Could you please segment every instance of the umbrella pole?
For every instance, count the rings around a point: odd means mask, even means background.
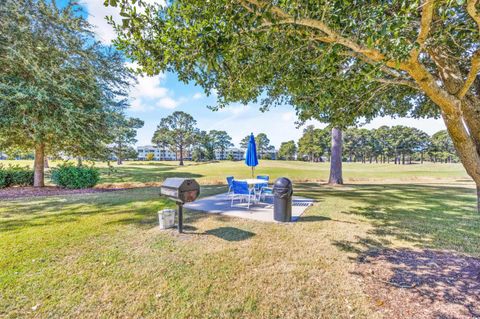
[[[252,179],[254,176],[254,167],[253,166],[251,167],[252,171]]]

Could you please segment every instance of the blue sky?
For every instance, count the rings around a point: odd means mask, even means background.
[[[191,83],[187,85],[178,81],[175,74],[170,73],[152,77],[138,77],[138,84],[131,90],[131,107],[127,112],[129,116],[137,117],[145,121],[145,126],[137,132],[138,145],[149,144],[154,131],[161,118],[167,116],[173,112],[179,110],[191,114],[197,121],[199,128],[205,130],[215,129],[228,131],[237,147],[242,138],[252,132],[256,134],[262,132],[267,134],[273,144],[278,148],[281,142],[289,140],[298,140],[301,136],[304,127],[296,128],[294,123],[296,119],[293,107],[287,105],[274,108],[264,113],[260,112],[258,105],[250,104],[251,105],[232,104],[228,108],[215,112],[208,109],[206,105],[215,105],[215,95],[206,96],[201,88]],[[103,18],[108,15],[119,18],[114,8],[107,8],[103,6],[103,0],[80,0],[80,4],[84,6],[89,21],[96,26],[97,37],[102,41],[109,44],[115,36],[113,31]],[[377,118],[364,127],[375,128],[382,125],[405,125],[417,127],[430,134],[445,128],[443,121],[432,119],[418,120],[406,118]],[[318,127],[322,127],[326,125],[313,121],[306,124],[312,124]],[[159,0],[148,0],[148,2],[155,2]]]

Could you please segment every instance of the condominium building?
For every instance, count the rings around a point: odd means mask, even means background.
[[[244,159],[245,150],[243,149],[235,148],[231,147],[233,148],[229,148],[225,149],[222,153],[220,150],[216,150],[214,154],[216,160],[228,160],[226,159],[240,160]]]
[[[159,148],[159,147],[152,145],[147,145],[145,146],[139,146],[137,147],[138,157],[139,160],[146,160],[147,156],[147,154],[151,153],[154,154],[153,159],[156,160],[176,160],[177,158],[176,153],[168,149]],[[183,158],[187,159],[186,157]]]

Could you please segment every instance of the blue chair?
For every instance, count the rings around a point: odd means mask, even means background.
[[[253,189],[249,189],[248,183],[243,181],[238,181],[232,180],[232,194],[231,207],[233,207],[233,203],[235,199],[239,199],[241,203],[243,200],[247,200],[247,208],[249,209],[252,198],[255,200],[255,194]]]
[[[228,193],[229,195],[232,190],[232,182],[234,179],[234,177],[232,176],[227,176],[226,178],[228,186]]]
[[[259,175],[255,178],[262,180],[264,180],[267,182],[260,184],[256,184],[255,187],[256,191],[262,191],[260,190],[264,187],[268,187],[269,176],[267,175]]]
[[[257,179],[265,180],[266,182],[267,183],[257,184],[256,186],[256,190],[259,194],[259,198],[261,201],[262,197],[264,200],[266,196],[273,196],[273,189],[268,187],[269,176],[267,175],[259,175],[258,174]]]

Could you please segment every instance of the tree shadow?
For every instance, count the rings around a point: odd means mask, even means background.
[[[476,211],[475,190],[467,186],[408,184],[378,185],[346,185],[342,187],[330,187],[325,185],[305,183],[301,185],[296,185],[301,195],[319,200],[337,198],[348,201],[351,205],[340,212],[372,226],[364,236],[358,236],[351,240],[335,240],[331,243],[342,251],[349,253],[352,261],[357,262],[354,274],[361,276],[364,289],[385,316],[391,318],[400,318],[412,315],[421,318],[467,318],[480,316],[480,259],[465,254],[480,255],[480,216]],[[393,245],[397,246],[407,244],[417,249],[393,249]]]
[[[448,249],[460,249],[467,253],[480,254],[480,215],[476,212],[475,190],[468,187],[436,185],[417,185],[401,184],[383,185],[359,184],[342,187],[330,187],[320,184],[304,183],[297,186],[297,194],[320,201],[326,198],[335,198],[351,200],[352,206],[341,212],[346,215],[355,216],[368,221],[373,227],[367,234],[376,238],[389,237],[409,242],[419,247],[425,248]]]
[[[217,237],[227,241],[241,241],[246,240],[256,235],[255,233],[243,230],[238,228],[232,227],[219,227],[217,228],[205,231],[204,234],[216,236]]]
[[[480,318],[480,259],[446,251],[401,249],[380,249],[362,255],[361,262],[355,272],[365,283],[367,292],[376,300],[382,302],[382,311],[386,311],[387,317],[399,317],[407,313],[414,313],[418,317],[452,318],[467,317]]]
[[[101,176],[100,183],[131,182],[161,182],[167,178],[171,177],[194,178],[199,178],[205,175],[176,171],[180,166],[145,166],[139,165],[138,167],[132,166],[123,166],[115,167],[112,171],[108,168],[100,168]]]

